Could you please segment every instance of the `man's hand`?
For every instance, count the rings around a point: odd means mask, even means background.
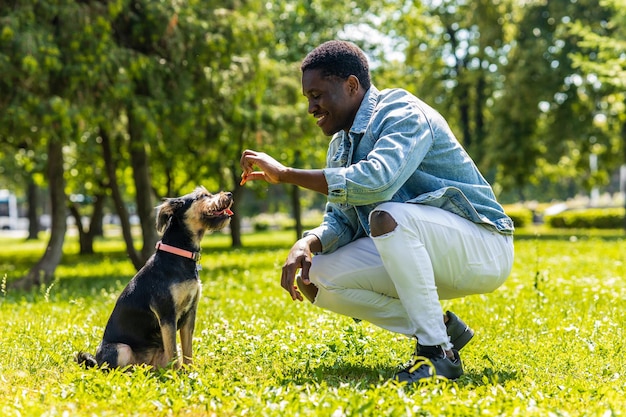
[[[290,167],[286,167],[267,154],[251,150],[245,150],[242,154],[240,161],[242,172],[240,185],[244,185],[247,181],[254,180],[263,180],[271,184],[285,183],[292,184],[327,195],[328,193],[328,185],[324,173],[322,169],[298,169]],[[261,171],[253,171],[256,166]]]
[[[270,156],[262,152],[258,152],[251,150],[245,150],[242,154],[240,161],[240,165],[242,169],[242,179],[239,185],[244,185],[247,181],[254,180],[264,180],[271,184],[276,184],[281,182],[281,176],[287,169],[286,167]],[[253,171],[254,167],[258,167],[261,171]]]
[[[310,235],[299,240],[294,244],[289,253],[282,270],[281,281],[281,285],[286,291],[290,293],[292,300],[296,300],[303,301],[303,297],[295,284],[295,278],[298,269],[301,269],[301,278],[304,284],[307,285],[311,284],[309,277],[309,271],[311,266],[312,256],[312,251],[316,252],[321,250],[321,245],[316,236]]]

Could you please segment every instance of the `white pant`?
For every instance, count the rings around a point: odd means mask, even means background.
[[[399,225],[391,232],[381,236],[358,239],[332,253],[314,256],[309,279],[319,288],[314,305],[345,315],[368,321],[382,328],[418,338],[421,345],[451,347],[442,318],[443,314],[440,300],[493,291],[503,283],[510,273],[513,261],[513,238],[438,208],[422,205],[402,203],[383,203],[375,210],[388,212]]]

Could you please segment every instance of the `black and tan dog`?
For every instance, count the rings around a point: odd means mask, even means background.
[[[176,344],[178,329],[180,333],[182,352],[182,364],[192,363],[192,343],[197,307],[201,289],[197,265],[200,255],[200,242],[207,231],[219,230],[227,226],[233,213],[230,209],[233,202],[231,193],[224,192],[214,195],[201,186],[191,193],[177,198],[168,198],[158,207],[157,230],[163,233],[162,240],[157,243],[156,251],[146,263],[131,280],[120,295],[106,326],[103,339],[98,348],[95,356],[81,351],[76,358],[77,362],[88,367],[99,366],[112,368],[140,364],[147,364],[157,368],[172,366],[179,369],[181,363]]]

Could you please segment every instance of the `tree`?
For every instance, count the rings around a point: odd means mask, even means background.
[[[604,171],[589,175],[587,161],[590,153],[600,154],[603,161],[608,162],[610,136],[594,122],[593,116],[603,104],[591,80],[579,83],[583,78],[573,67],[569,54],[579,48],[578,39],[566,30],[570,22],[579,18],[596,33],[606,32],[607,9],[599,6],[597,1],[525,2],[523,6],[517,2],[463,2],[449,0],[434,2],[397,2],[399,13],[388,14],[383,29],[397,50],[403,51],[404,60],[388,63],[384,54],[380,55],[381,64],[376,76],[413,91],[444,114],[460,140],[494,185],[495,189],[508,201],[528,198],[527,190],[548,180],[572,185],[561,189],[590,187],[608,179]]]
[[[7,4],[5,7],[11,10],[13,19],[3,17],[3,23],[1,51],[6,58],[2,60],[5,80],[0,87],[8,95],[3,105],[7,110],[6,118],[13,120],[10,125],[16,127],[13,132],[3,131],[3,136],[9,140],[15,139],[19,142],[25,139],[36,138],[33,142],[36,148],[45,149],[49,192],[53,206],[51,218],[51,233],[46,252],[22,280],[12,283],[17,287],[24,288],[49,282],[57,265],[61,258],[66,227],[64,210],[65,204],[63,145],[63,139],[73,133],[71,104],[62,97],[67,93],[69,86],[60,71],[63,67],[58,47],[54,40],[64,30],[63,23],[65,15],[51,11],[46,5],[30,5]],[[6,9],[2,9],[2,15],[6,15]]]
[[[262,92],[260,99],[261,106],[258,111],[260,116],[259,129],[256,135],[249,135],[244,142],[244,147],[262,147],[263,151],[274,155],[289,165],[301,168],[307,168],[323,166],[328,138],[321,135],[312,118],[308,117],[306,103],[301,92],[299,64],[308,52],[325,41],[338,38],[349,38],[358,35],[359,22],[368,23],[381,10],[388,5],[370,1],[334,2],[330,0],[297,0],[288,2],[265,3],[266,11],[273,23],[273,37],[270,44],[264,47],[268,59],[263,61],[262,71],[266,74],[266,87]],[[312,192],[302,191],[296,186],[283,186],[284,193],[289,196],[288,200],[295,223],[296,238],[300,238],[303,230],[301,214],[303,200],[310,205]],[[264,186],[260,184],[250,184],[249,188],[261,194]],[[353,39],[356,43],[365,44],[363,40]]]
[[[0,174],[12,181],[48,188],[53,206],[53,227],[45,264],[36,266],[31,283],[49,280],[60,257],[68,207],[75,218],[92,215],[89,229],[79,225],[81,252],[89,253],[105,201],[109,197],[120,218],[129,257],[137,268],[143,265],[158,238],[154,225],[154,207],[161,198],[183,194],[201,183],[211,191],[228,190],[235,193],[235,214],[231,226],[233,246],[241,245],[240,217],[262,209],[292,210],[299,236],[302,228],[300,212],[310,194],[291,187],[239,186],[239,156],[244,148],[261,148],[288,164],[304,168],[321,166],[328,139],[320,135],[301,95],[299,63],[310,50],[325,40],[340,38],[356,41],[369,55],[376,84],[385,87],[406,87],[443,112],[462,142],[503,194],[527,199],[529,189],[550,181],[574,187],[589,187],[607,181],[607,172],[587,173],[587,157],[594,153],[609,170],[620,163],[613,150],[625,145],[623,50],[623,0],[582,0],[558,2],[501,2],[444,0],[435,2],[296,0],[287,2],[194,0],[173,3],[144,0],[41,1],[28,3],[11,0],[0,3],[0,141],[3,155],[17,156],[2,167]],[[136,249],[129,219],[135,213],[140,220],[142,248]],[[87,196],[80,206],[66,196]]]
[[[597,79],[603,100],[596,110],[598,114],[603,116],[598,119],[603,128],[607,129],[614,140],[609,146],[611,150],[610,155],[620,155],[617,150],[621,147],[621,179],[626,177],[626,57],[623,53],[626,49],[626,0],[606,0],[601,2],[602,6],[610,10],[611,15],[604,23],[606,30],[598,31],[588,26],[581,20],[576,20],[571,26],[571,33],[581,38],[580,45],[580,50],[572,53],[573,64],[575,68],[580,68],[586,79]],[[626,231],[626,215],[623,222]],[[626,189],[620,190],[626,195]],[[623,204],[626,210],[626,198]]]
[[[608,137],[593,124],[594,109],[597,104],[597,96],[584,80],[572,65],[571,54],[579,50],[579,38],[567,30],[568,22],[579,19],[595,31],[603,32],[608,13],[596,0],[534,3],[517,11],[522,18],[516,23],[516,30],[506,65],[502,71],[503,83],[494,103],[494,121],[489,138],[490,152],[488,159],[490,165],[498,167],[498,182],[506,189],[519,191],[517,197],[523,200],[529,197],[522,192],[528,187],[549,175],[555,181],[570,181],[582,188],[589,183],[588,166],[589,154],[605,146]]]

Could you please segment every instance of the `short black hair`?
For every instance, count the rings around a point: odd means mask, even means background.
[[[365,90],[370,89],[371,83],[368,61],[363,51],[356,45],[350,42],[337,40],[332,40],[321,44],[313,50],[306,56],[301,65],[301,71],[320,69],[324,77],[331,76],[336,76],[345,80],[351,75],[355,75]]]

